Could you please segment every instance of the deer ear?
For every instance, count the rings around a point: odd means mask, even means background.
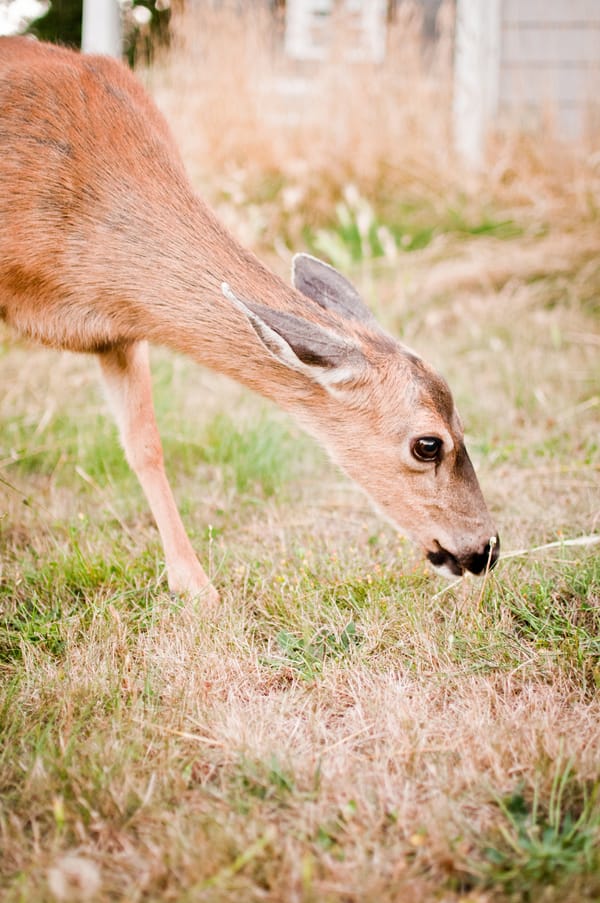
[[[354,342],[310,321],[284,311],[277,311],[257,303],[239,299],[233,292],[227,283],[222,283],[222,292],[246,317],[256,334],[270,354],[282,364],[309,377],[329,390],[355,380],[364,369],[366,362],[360,349]]]
[[[325,309],[332,311],[348,319],[353,319],[372,327],[377,326],[377,322],[351,283],[334,268],[310,255],[302,253],[294,256],[292,266],[292,282],[295,288]]]

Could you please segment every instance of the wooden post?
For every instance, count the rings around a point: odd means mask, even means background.
[[[83,5],[82,30],[82,51],[86,53],[95,53],[108,55],[120,58],[122,54],[121,21],[121,9],[118,0],[84,0]]]
[[[482,165],[487,127],[498,113],[499,101],[500,51],[502,0],[458,0],[457,7],[453,113],[455,146],[467,162],[475,166]]]

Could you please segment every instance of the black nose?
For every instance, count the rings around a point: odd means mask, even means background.
[[[481,552],[473,553],[458,557],[440,546],[436,551],[428,552],[427,557],[431,564],[439,568],[445,568],[458,577],[467,571],[477,575],[481,574],[488,569],[491,570],[498,561],[500,549],[500,541],[497,535],[492,540],[488,541]]]
[[[427,552],[427,558],[432,565],[436,568],[445,569],[448,575],[462,576],[464,569],[460,564],[458,560],[454,555],[443,548],[439,546],[436,551]]]
[[[500,541],[498,535],[491,540],[487,542],[482,552],[471,555],[460,561],[464,568],[472,573],[477,575],[482,573],[488,569],[491,570],[496,564],[498,560],[500,552]]]

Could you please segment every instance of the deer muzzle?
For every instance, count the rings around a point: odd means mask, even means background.
[[[461,576],[466,572],[479,575],[493,568],[498,560],[500,552],[500,543],[499,536],[497,535],[489,539],[481,549],[464,553],[460,555],[452,553],[438,544],[436,549],[427,553],[427,558],[434,568],[447,576]]]

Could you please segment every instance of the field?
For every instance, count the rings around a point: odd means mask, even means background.
[[[236,233],[286,279],[293,250],[307,249],[326,257],[352,278],[385,326],[445,373],[467,426],[469,446],[507,556],[488,577],[449,584],[429,572],[413,548],[375,515],[366,500],[284,414],[237,385],[161,348],[153,349],[155,399],[168,470],[190,536],[222,599],[217,613],[168,594],[157,535],[137,482],[126,466],[91,360],[28,346],[4,329],[0,338],[0,893],[2,901],[277,901],[311,903],[582,901],[600,900],[600,555],[600,319],[600,167],[597,141],[571,148],[550,137],[507,135],[491,140],[483,176],[464,170],[449,149],[447,21],[432,60],[422,61],[414,15],[403,16],[390,38],[405,48],[401,73],[395,56],[381,69],[322,66],[314,102],[280,108],[283,63],[261,18],[201,12],[198,20],[179,21],[175,47],[141,75],[172,125],[193,179]]]

